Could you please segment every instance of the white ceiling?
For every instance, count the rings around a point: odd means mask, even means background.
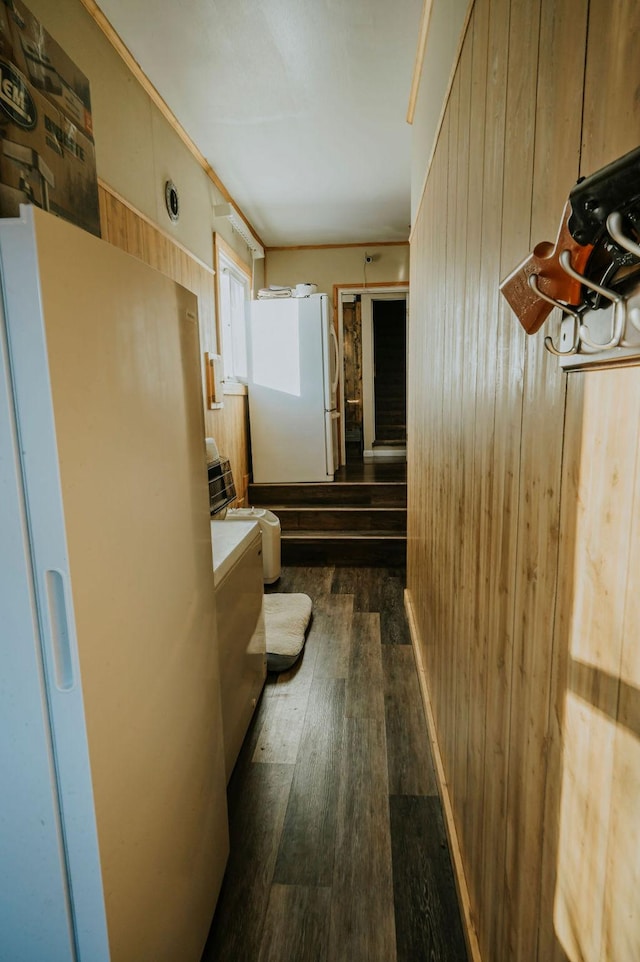
[[[410,127],[405,122],[423,0],[161,0],[99,0],[99,5],[128,48],[239,205],[267,246],[407,240],[410,221]]]

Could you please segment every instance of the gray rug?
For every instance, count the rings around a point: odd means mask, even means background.
[[[266,633],[267,670],[273,672],[285,671],[293,665],[302,652],[305,642],[305,634],[311,617],[312,603],[307,594],[295,594],[274,593],[265,595],[263,607]]]

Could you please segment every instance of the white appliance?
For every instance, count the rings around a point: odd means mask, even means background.
[[[302,298],[277,298],[251,301],[249,349],[249,379],[248,384],[253,480],[258,483],[333,481],[338,464],[337,424],[338,342],[330,316],[327,294],[317,294]]]
[[[23,206],[20,218],[0,221],[0,766],[0,958],[17,962],[48,959],[58,962],[199,962],[228,854],[225,780],[209,518],[195,297],[141,262],[52,215]]]

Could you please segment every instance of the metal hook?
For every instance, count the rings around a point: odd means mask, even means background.
[[[608,216],[606,224],[608,232],[614,241],[621,247],[640,259],[640,246],[629,238],[623,233],[622,226],[623,223],[622,216],[619,212],[615,211]]]
[[[555,307],[559,308],[562,312],[571,314],[576,318],[579,316],[577,311],[570,306],[549,296],[539,288],[538,281],[538,275],[533,273],[528,276],[528,283],[530,287],[538,297]]]
[[[576,354],[580,345],[580,325],[575,315],[572,315],[573,327],[573,337],[571,347],[565,351],[558,350],[553,343],[552,337],[547,335],[544,339],[544,346],[548,352],[555,356],[559,357],[568,356]]]
[[[572,344],[569,350],[565,351],[557,350],[550,335],[544,338],[544,345],[547,351],[555,356],[559,357],[572,355],[577,353],[580,343],[580,333],[579,315],[573,308],[551,297],[539,289],[537,273],[528,275],[528,283],[530,287],[538,297],[558,308],[564,313],[570,314],[573,319],[573,333]]]
[[[614,241],[621,247],[640,259],[640,246],[629,238],[623,233],[622,226],[623,223],[622,216],[619,212],[613,211],[607,219],[607,230]],[[633,308],[628,313],[628,317],[630,322],[635,329],[640,332],[640,319],[637,308]]]
[[[592,341],[588,333],[588,329],[584,324],[580,324],[580,337],[583,343],[593,350],[598,351],[610,350],[620,345],[624,331],[626,320],[626,303],[623,297],[615,292],[603,287],[595,282],[586,278],[574,269],[571,262],[571,254],[567,249],[560,253],[560,264],[568,275],[590,289],[600,294],[613,303],[613,318],[612,333],[609,341],[603,344]]]

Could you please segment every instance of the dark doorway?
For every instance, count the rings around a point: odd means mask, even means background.
[[[374,446],[394,446],[403,447],[406,443],[406,299],[394,300],[373,300],[372,305],[375,415],[375,435]]]

